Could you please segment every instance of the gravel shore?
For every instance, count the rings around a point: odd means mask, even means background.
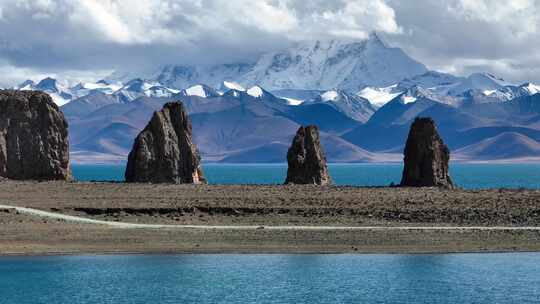
[[[504,251],[540,251],[540,230],[482,230],[466,229],[430,230],[426,227],[540,227],[540,190],[446,190],[427,188],[373,188],[326,186],[180,185],[100,183],[29,182],[1,181],[0,186],[0,204],[33,208],[46,211],[98,220],[144,224],[230,226],[261,226],[261,229],[231,229],[119,228],[47,218],[21,213],[9,208],[0,210],[0,254],[47,254],[131,252],[137,253],[220,252],[311,252],[332,253],[355,252],[463,252]],[[263,229],[270,226],[404,227],[419,227],[411,230],[379,229],[358,230],[345,228],[324,230],[280,229]]]

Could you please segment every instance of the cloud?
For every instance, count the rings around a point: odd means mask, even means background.
[[[538,29],[538,10],[536,0],[517,0],[509,1],[502,5],[500,1],[486,0],[460,0],[455,3],[450,3],[449,12],[462,18],[468,21],[480,21],[492,25],[503,25],[517,37],[524,37],[528,35],[537,33]]]
[[[0,11],[10,10],[10,14],[2,19],[2,30],[0,34],[0,58],[13,68],[29,71],[60,73],[64,70],[88,72],[92,70],[140,68],[144,66],[155,66],[168,63],[205,63],[230,62],[255,58],[262,52],[282,48],[300,40],[324,38],[365,38],[370,31],[397,33],[401,31],[395,20],[395,12],[382,0],[332,1],[310,0],[148,0],[135,2],[131,0],[0,0]]]
[[[387,36],[389,42],[405,49],[405,51],[431,68],[466,75],[472,72],[485,71],[494,73],[514,82],[523,82],[528,80],[540,82],[540,75],[536,67],[540,66],[540,61],[536,48],[540,45],[539,18],[540,0],[521,0],[505,1],[503,6],[498,0],[455,0],[443,1],[417,0],[413,3],[396,0],[389,0],[388,4],[395,10],[397,23],[403,29],[402,34]]]
[[[381,32],[390,44],[401,47],[408,53],[431,68],[462,74],[482,70],[489,71],[514,81],[532,80],[540,82],[539,61],[536,48],[540,43],[540,0],[514,0],[503,3],[496,0],[451,0],[445,1],[419,0],[411,1],[389,0],[169,0],[0,0],[0,68],[11,71],[2,81],[12,83],[26,72],[29,76],[47,74],[70,75],[101,75],[102,71],[119,69],[130,70],[142,70],[170,63],[222,63],[255,59],[262,52],[284,48],[297,41],[330,38],[363,39],[372,31]]]

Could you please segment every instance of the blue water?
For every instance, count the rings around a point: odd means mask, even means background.
[[[22,257],[0,257],[0,303],[20,304],[31,303],[118,303],[310,303],[479,303],[540,303],[540,254],[516,253],[510,254],[384,255],[142,255],[88,256]]]
[[[450,171],[455,182],[461,187],[470,189],[477,188],[523,188],[540,189],[540,164],[451,164]],[[203,169],[210,184],[281,184],[285,179],[287,168],[286,164],[206,164]],[[329,169],[334,182],[339,185],[378,186],[386,186],[393,182],[398,184],[401,178],[402,164],[330,164]],[[123,181],[125,167],[120,165],[115,166],[103,165],[74,165],[72,169],[76,179],[81,181],[102,180],[108,180]]]

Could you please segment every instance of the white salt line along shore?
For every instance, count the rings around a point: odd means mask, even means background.
[[[361,230],[405,230],[459,230],[464,231],[468,230],[491,231],[508,231],[527,230],[540,231],[540,227],[532,226],[515,227],[511,226],[491,226],[487,227],[479,226],[386,226],[388,227],[380,226],[274,226],[252,225],[180,225],[154,224],[145,224],[107,221],[90,219],[82,217],[50,212],[32,208],[13,206],[0,204],[0,209],[12,209],[24,214],[53,219],[59,219],[72,222],[110,226],[115,228],[134,229],[181,229],[236,230],[254,230],[258,229],[279,230]]]

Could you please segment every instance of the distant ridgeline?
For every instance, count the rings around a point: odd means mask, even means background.
[[[0,177],[23,180],[71,180],[69,164],[68,126],[62,113],[47,94],[36,91],[0,91]],[[129,154],[125,177],[127,182],[194,184],[206,183],[200,163],[201,159],[197,148],[192,139],[192,124],[184,104],[180,102],[170,102],[165,104],[161,110],[155,112],[146,126],[134,139],[131,152]],[[411,127],[405,149],[405,163],[401,185],[418,187],[431,186],[450,188],[454,187],[448,173],[449,150],[438,134],[434,121],[430,118],[416,118]],[[326,156],[320,141],[319,127],[312,125],[298,128],[287,153],[288,169],[285,184],[306,184],[327,185],[332,183],[328,170]]]

